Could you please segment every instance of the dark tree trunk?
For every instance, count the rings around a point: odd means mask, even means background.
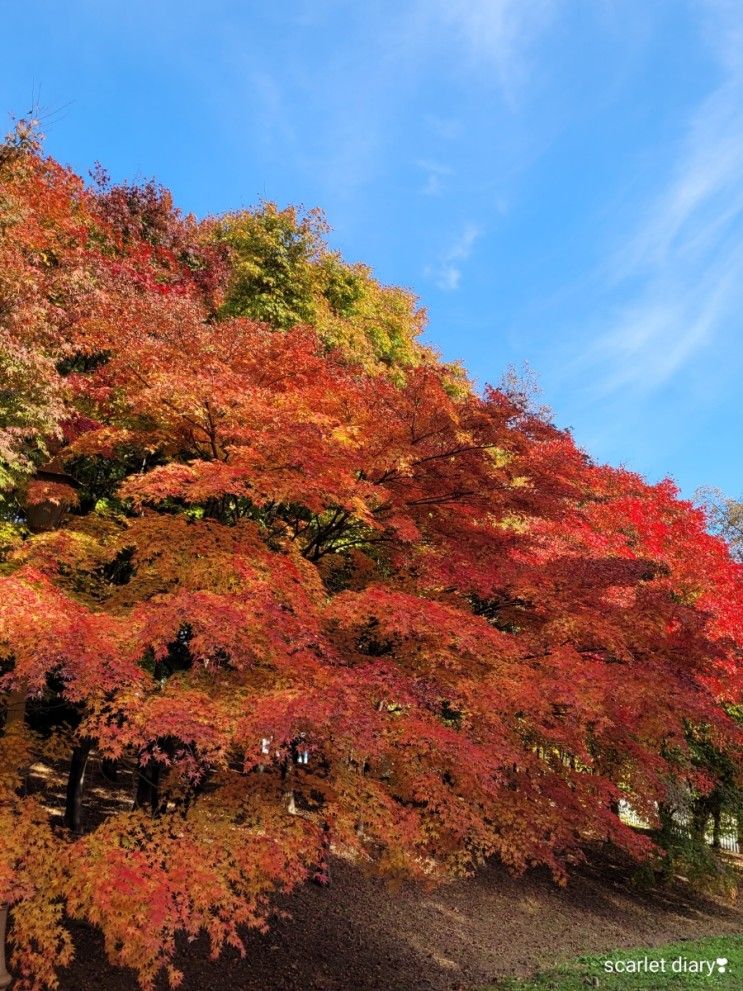
[[[25,720],[26,712],[27,693],[25,687],[20,687],[11,691],[8,696],[6,712],[5,727],[6,733],[14,725],[22,724]]]
[[[6,929],[8,913],[8,909],[7,905],[0,905],[0,989],[5,989],[9,987],[12,981],[12,977],[8,972],[6,966],[5,954],[6,934]]]
[[[713,824],[713,838],[712,845],[714,849],[719,850],[721,846],[721,816],[722,812],[721,807],[721,803],[717,802],[714,807],[712,812]]]
[[[66,827],[76,834],[80,834],[82,830],[82,802],[84,790],[84,778],[88,760],[93,744],[93,740],[85,737],[72,752],[71,764],[68,779],[64,822]]]
[[[137,786],[134,804],[134,809],[149,808],[153,815],[158,811],[160,786],[161,766],[158,761],[150,759],[144,766],[140,766],[138,773]]]
[[[705,842],[707,825],[710,817],[710,812],[707,803],[704,799],[697,799],[694,803],[691,826],[692,834],[695,839],[699,842]]]
[[[170,792],[162,790],[163,778],[163,771],[172,765],[176,752],[178,741],[172,737],[163,737],[156,740],[157,748],[167,757],[167,762],[159,761],[150,756],[145,765],[139,767],[137,786],[134,808],[149,808],[153,815],[161,815],[166,809],[171,797]],[[143,751],[146,756],[148,751]]]
[[[322,887],[328,887],[331,883],[330,864],[331,836],[330,825],[327,820],[324,820],[320,859],[313,874],[312,878],[312,882]]]
[[[118,761],[114,759],[104,758],[101,762],[101,772],[103,776],[108,783],[118,783],[119,778],[118,771]]]

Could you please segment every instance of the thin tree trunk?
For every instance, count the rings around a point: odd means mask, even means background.
[[[704,799],[697,799],[694,804],[692,814],[691,829],[692,835],[699,843],[705,843],[707,826],[710,816],[710,812]]]
[[[67,787],[65,814],[64,820],[66,827],[76,834],[80,834],[82,830],[82,803],[84,788],[84,779],[88,760],[93,744],[93,739],[86,737],[73,749]]]
[[[330,825],[327,820],[324,820],[320,859],[312,878],[313,882],[322,887],[327,887],[331,884],[330,863],[331,837]]]
[[[27,692],[25,687],[22,686],[13,690],[9,693],[6,710],[6,719],[5,728],[6,732],[15,725],[22,724],[25,720]]]
[[[6,704],[6,714],[4,731],[6,735],[10,734],[21,733],[24,727],[25,721],[28,695],[26,686],[22,684],[9,693]],[[28,768],[24,765],[16,769],[24,787]]]
[[[719,802],[715,807],[712,814],[713,820],[713,835],[712,846],[714,849],[719,850],[721,846],[721,808]]]
[[[153,815],[157,812],[159,803],[159,789],[161,766],[157,760],[149,760],[144,767],[140,767],[138,772],[137,787],[134,804],[135,809],[149,808]]]
[[[118,771],[118,760],[109,758],[104,758],[101,763],[101,773],[108,783],[118,783],[119,778]]]
[[[5,955],[6,939],[6,930],[8,914],[8,906],[2,905],[0,908],[0,989],[5,989],[9,987],[12,981],[12,977],[7,971]]]
[[[154,816],[160,815],[166,810],[170,797],[169,791],[162,792],[163,772],[171,765],[175,755],[176,747],[176,741],[171,737],[158,738],[157,745],[169,759],[168,765],[151,757],[144,767],[139,766],[137,787],[134,805],[135,809],[149,806],[150,810]]]

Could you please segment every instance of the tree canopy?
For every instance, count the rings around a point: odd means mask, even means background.
[[[132,966],[148,990],[163,967],[176,985],[172,960],[176,934],[208,932],[214,952],[239,943],[241,926],[266,926],[272,895],[312,877],[331,848],[385,873],[435,880],[496,856],[516,871],[544,863],[561,880],[587,841],[608,839],[642,859],[653,845],[616,815],[620,797],[652,818],[681,781],[704,792],[715,786],[711,768],[702,768],[690,727],[738,763],[742,736],[729,708],[741,702],[743,570],[669,481],[653,486],[627,471],[595,464],[517,389],[476,391],[418,341],[424,316],[410,292],[380,285],[366,266],[348,264],[327,247],[321,215],[273,206],[200,221],[181,214],[160,186],[88,185],[21,133],[0,156],[0,702],[7,713],[0,741],[0,902],[12,905],[14,962],[20,988],[54,987],[56,967],[73,952],[63,920],[80,917],[102,927],[110,960]],[[31,763],[76,767],[90,753],[131,766],[138,781],[132,807],[106,813],[85,833],[70,808],[65,822],[25,780]],[[65,714],[54,725],[33,715],[56,706]]]

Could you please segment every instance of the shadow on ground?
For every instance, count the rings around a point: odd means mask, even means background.
[[[632,889],[626,864],[600,857],[577,871],[566,888],[558,888],[545,873],[535,871],[517,880],[495,865],[475,876],[429,892],[407,884],[393,889],[340,860],[333,864],[333,885],[326,889],[310,885],[278,904],[291,917],[278,919],[268,935],[249,933],[245,960],[230,951],[213,963],[204,940],[183,947],[178,963],[186,975],[180,991],[360,991],[438,991],[476,988],[509,974],[521,975],[563,957],[607,952],[615,948],[659,944],[689,938],[743,932],[743,910],[695,896],[680,884],[646,896]],[[100,936],[87,926],[75,926],[76,960],[61,976],[60,991],[136,991],[134,975],[107,965]]]

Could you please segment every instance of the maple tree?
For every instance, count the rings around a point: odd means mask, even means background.
[[[711,794],[714,768],[700,766],[690,727],[738,764],[742,734],[729,709],[741,701],[743,571],[669,482],[652,487],[630,473],[594,464],[516,388],[475,394],[463,376],[416,341],[424,317],[408,293],[379,285],[366,267],[347,265],[324,245],[321,218],[273,207],[201,222],[181,215],[157,185],[112,187],[101,173],[92,187],[17,137],[0,160],[0,359],[3,377],[0,429],[0,697],[6,716],[0,743],[0,902],[12,906],[12,958],[20,989],[54,986],[56,969],[73,953],[64,918],[83,918],[101,927],[110,960],[134,967],[147,990],[163,967],[175,986],[174,937],[207,931],[214,952],[240,942],[241,926],[266,926],[273,893],[326,873],[327,848],[387,873],[436,880],[495,855],[515,870],[545,863],[560,881],[587,841],[608,839],[640,858],[653,846],[616,815],[621,796],[653,820],[679,781]],[[87,831],[81,817],[85,768],[91,754],[133,773],[130,805],[102,811]],[[65,809],[54,808],[27,769],[62,766],[68,776]]]
[[[205,225],[205,235],[212,248],[223,251],[230,267],[220,314],[232,316],[246,316],[284,330],[299,324],[312,324],[321,342],[330,347],[342,346],[348,355],[367,370],[385,369],[394,376],[402,368],[417,365],[432,353],[416,340],[425,324],[425,314],[412,294],[402,288],[381,286],[366,265],[346,263],[338,253],[330,250],[324,238],[330,228],[319,210],[303,212],[291,207],[280,209],[270,201],[255,209],[227,215]]]

